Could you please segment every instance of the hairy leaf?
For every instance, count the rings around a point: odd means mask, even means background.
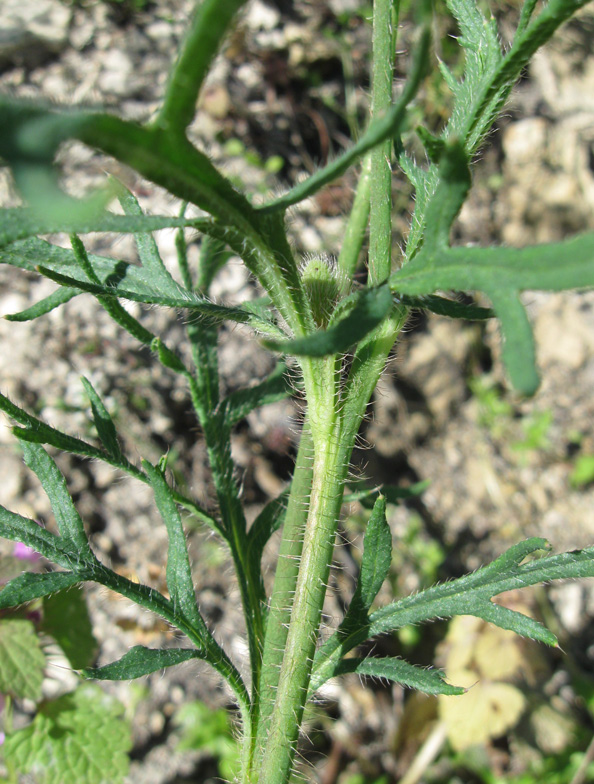
[[[57,215],[24,207],[0,209],[0,248],[5,248],[13,243],[38,235],[52,234],[60,232],[82,234],[98,232],[129,233],[143,233],[156,231],[167,228],[190,227],[200,229],[203,224],[201,219],[181,218],[173,216],[150,216],[140,213],[133,215],[119,215],[103,211],[97,211],[90,215]]]
[[[55,563],[67,569],[73,569],[79,566],[79,559],[77,550],[70,541],[66,541],[39,526],[36,522],[8,510],[0,505],[0,535],[10,540],[25,544]]]
[[[368,612],[384,581],[388,574],[391,562],[392,546],[392,538],[391,531],[386,519],[386,500],[384,496],[380,495],[375,502],[372,513],[366,528],[364,543],[364,549],[360,573],[354,594],[346,615],[341,626],[342,630],[359,626],[367,622]]]
[[[164,291],[175,290],[179,288],[164,264],[159,252],[157,244],[152,233],[143,232],[136,235],[135,240],[138,253],[142,265],[149,275],[155,286]],[[119,196],[119,201],[127,216],[144,216],[136,196],[122,187],[123,191]]]
[[[503,359],[515,388],[526,394],[534,393],[538,385],[532,333],[518,294],[528,289],[556,291],[572,288],[582,288],[594,285],[594,233],[585,234],[564,242],[521,249],[501,248],[450,248],[449,240],[450,227],[464,200],[470,183],[466,154],[460,144],[454,143],[445,150],[440,167],[440,182],[427,207],[427,230],[423,246],[414,259],[390,277],[390,288],[406,295],[426,295],[444,289],[481,291],[489,298],[500,321],[503,334]]]
[[[14,607],[65,589],[80,583],[81,578],[78,574],[71,572],[56,572],[40,573],[25,572],[10,581],[0,592],[0,609]]]
[[[39,444],[47,444],[64,451],[103,461],[126,472],[133,477],[148,484],[148,477],[139,469],[122,456],[120,460],[115,460],[113,456],[82,440],[58,431],[14,404],[6,397],[0,393],[0,410],[4,411],[7,415],[25,427],[12,429],[21,442],[29,442]],[[187,498],[177,491],[173,491],[175,500],[213,529],[220,532],[220,527],[217,520],[210,515],[191,499]]]
[[[146,461],[142,461],[155,495],[155,499],[162,518],[167,528],[169,542],[166,573],[167,584],[171,601],[176,611],[184,616],[187,622],[206,638],[207,633],[204,621],[198,610],[182,521],[168,485],[159,470]]]
[[[380,634],[394,631],[406,625],[459,615],[472,615],[524,636],[552,645],[556,645],[556,638],[550,631],[528,616],[493,603],[491,599],[501,593],[552,580],[594,576],[594,547],[521,563],[528,555],[549,547],[545,539],[531,538],[513,547],[493,562],[471,574],[431,588],[393,603],[372,613],[367,623],[344,634],[339,631],[326,641],[316,655],[313,667],[317,677],[324,677],[327,669],[331,671],[345,654],[366,640]]]
[[[52,508],[61,537],[70,542],[84,559],[93,559],[83,523],[75,507],[67,488],[65,480],[52,458],[47,453],[41,445],[25,441],[21,441],[26,464],[37,476],[50,501]]]
[[[3,749],[6,761],[23,775],[34,771],[36,784],[56,784],[60,782],[75,782],[79,784],[121,784],[128,770],[129,764],[128,753],[132,746],[130,730],[127,722],[123,719],[124,707],[119,701],[92,685],[86,684],[55,700],[45,702],[40,705],[32,723],[25,728],[7,736]]]
[[[89,254],[88,258],[101,283],[92,282],[78,265],[73,251],[53,245],[43,240],[34,238],[10,244],[0,251],[0,262],[31,271],[40,271],[45,275],[66,288],[108,297],[118,297],[148,304],[157,304],[177,308],[186,308],[216,321],[227,319],[240,323],[246,323],[265,332],[278,333],[278,328],[262,313],[258,315],[247,309],[217,305],[197,294],[186,290],[172,280],[166,291],[162,290],[145,268],[108,258]]]
[[[465,688],[452,685],[446,682],[443,673],[438,670],[428,669],[413,665],[404,660],[392,657],[380,658],[371,656],[363,659],[357,658],[347,658],[340,661],[333,672],[326,679],[352,673],[362,676],[392,681],[428,694],[461,695],[465,693]],[[323,684],[317,678],[310,689],[310,697]]]
[[[83,677],[90,679],[105,680],[127,680],[142,677],[156,671],[196,658],[201,659],[205,658],[204,652],[198,649],[175,648],[167,649],[151,649],[138,645],[132,648],[119,660],[99,668],[85,668],[82,672]]]
[[[109,455],[119,463],[122,459],[122,453],[118,442],[116,429],[112,419],[107,410],[103,402],[89,380],[83,376],[81,380],[91,403],[93,418],[100,440]]]
[[[66,303],[82,292],[78,289],[65,287],[61,287],[49,295],[32,306],[18,313],[3,316],[9,321],[22,322],[36,319],[48,313]]]
[[[0,693],[19,698],[40,699],[45,665],[45,656],[40,646],[39,638],[32,622],[25,619],[0,619]]]

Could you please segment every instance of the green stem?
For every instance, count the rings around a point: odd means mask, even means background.
[[[280,675],[280,668],[285,648],[298,575],[313,474],[313,444],[307,419],[304,424],[293,476],[283,530],[267,621],[260,687],[258,691],[258,704],[256,750],[257,762],[266,751],[266,743]]]
[[[365,238],[369,217],[371,181],[371,159],[368,155],[364,160],[353,203],[345,231],[344,238],[337,263],[338,267],[349,281],[353,280],[362,246]]]
[[[164,129],[184,130],[190,123],[194,116],[199,92],[222,40],[236,13],[247,0],[204,0],[195,7],[191,24],[180,55],[171,72],[164,101],[155,124]]]
[[[391,271],[391,213],[392,209],[391,188],[392,175],[391,164],[392,138],[388,138],[374,148],[371,153],[370,230],[369,273],[369,285],[375,286],[386,281]],[[389,0],[374,0],[372,80],[372,122],[390,111],[392,104],[392,85],[393,79],[395,30],[397,26],[398,0],[394,4]]]
[[[329,357],[316,363],[317,381],[315,387],[307,386],[310,422],[314,451],[311,492],[290,624],[283,656],[275,702],[266,739],[259,775],[251,780],[260,784],[286,784],[290,776],[311,675],[311,668],[316,646],[342,500],[344,479],[348,468],[340,435],[340,417],[337,411],[335,357]]]

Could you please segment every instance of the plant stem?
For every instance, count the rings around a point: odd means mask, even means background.
[[[392,208],[391,189],[391,180],[392,176],[391,163],[392,139],[388,138],[372,150],[371,155],[370,231],[369,274],[369,285],[378,285],[387,279],[391,270],[391,212]],[[388,112],[392,104],[392,92],[395,30],[397,26],[398,0],[394,4],[389,0],[374,0],[372,75],[372,122]]]
[[[257,695],[257,735],[255,747],[256,758],[253,763],[258,765],[264,751],[280,675],[280,668],[285,648],[298,574],[312,482],[313,446],[309,425],[306,419],[303,427],[284,524],[267,622],[260,685]]]
[[[157,125],[165,129],[185,130],[194,117],[198,95],[205,77],[220,46],[221,42],[237,11],[245,4],[246,0],[205,0],[196,4],[189,30],[180,55],[171,72],[164,101],[156,121]]]
[[[353,204],[346,227],[342,247],[337,262],[339,268],[349,282],[353,279],[368,225],[370,205],[371,173],[371,156],[367,156],[363,162]]]
[[[335,411],[334,395],[332,390],[325,400],[325,410],[321,408],[322,401],[316,401],[316,419],[311,422],[314,445],[314,459],[311,495],[291,619],[266,746],[258,778],[252,781],[261,784],[286,784],[290,776],[310,680],[312,662],[318,635],[342,498],[343,483],[347,469],[342,459],[343,451],[340,441],[339,421]],[[334,373],[334,357],[324,360],[327,372]]]

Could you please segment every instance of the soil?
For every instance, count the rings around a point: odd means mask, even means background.
[[[594,453],[594,292],[524,295],[534,329],[543,384],[532,400],[520,399],[508,388],[499,358],[500,339],[496,324],[461,323],[415,314],[376,392],[354,462],[358,473],[389,485],[429,479],[429,488],[416,500],[389,510],[395,545],[413,530],[418,556],[403,559],[391,588],[404,594],[424,586],[423,555],[436,543],[441,554],[433,574],[443,580],[478,567],[521,538],[544,535],[559,552],[594,543],[594,483],[575,484],[576,461]],[[211,73],[190,133],[230,177],[249,185],[254,194],[283,189],[342,150],[350,137],[350,125],[365,118],[367,54],[371,30],[348,0],[285,3],[252,1]],[[594,227],[594,11],[590,6],[537,55],[475,165],[473,191],[454,228],[457,243],[524,245],[555,240]],[[212,497],[206,452],[183,386],[117,328],[91,298],[84,295],[40,320],[19,324],[0,321],[0,384],[3,392],[52,425],[92,437],[80,377],[88,376],[115,415],[127,454],[155,461],[166,451],[177,460],[177,479],[207,508]],[[185,29],[190,2],[160,0],[134,12],[132,4],[78,3],[69,6],[48,2],[57,18],[53,35],[0,54],[0,90],[62,104],[91,103],[142,121],[158,108],[170,62]],[[61,455],[57,459],[99,554],[123,574],[163,588],[166,532],[155,514],[148,489],[116,475],[104,466]],[[198,697],[214,708],[229,705],[229,695],[203,665],[185,664],[145,679],[146,692],[126,682],[106,686],[134,711],[134,750],[128,782],[151,784],[212,780],[217,770],[206,752],[175,752],[179,737],[171,718],[182,703]],[[332,784],[342,771],[403,775],[394,752],[405,700],[400,688],[365,690],[349,680],[325,694],[336,721],[331,727],[322,713],[312,715],[312,726],[323,728],[325,738],[308,750],[310,780]],[[284,487],[290,472],[300,414],[295,403],[286,400],[249,416],[234,436],[233,449],[250,518]],[[576,695],[562,690],[570,664],[590,671],[594,663],[594,593],[591,583],[558,584],[526,601],[553,609],[567,657],[550,657],[547,689],[572,703]],[[201,609],[237,662],[246,661],[237,590],[226,559],[207,531],[194,524],[189,537]],[[89,586],[88,598],[101,664],[115,660],[136,644],[157,646],[171,638],[168,628],[136,607]],[[349,174],[291,214],[292,236],[298,253],[337,253],[354,182]],[[132,187],[145,211],[174,213],[176,206],[160,189],[78,144],[64,151],[64,186],[75,194],[90,191],[110,172]],[[49,503],[24,465],[8,426],[0,429],[0,501],[8,509],[49,522]],[[221,373],[227,391],[247,385],[271,371],[275,360],[240,328],[222,330]],[[336,617],[351,592],[361,545],[361,508],[347,509],[327,613]],[[10,268],[0,268],[0,314],[19,312],[51,291],[54,285]],[[212,294],[230,303],[259,295],[242,266],[234,259],[218,275]],[[175,346],[184,343],[182,318],[132,305],[131,311]],[[101,254],[135,258],[130,238],[92,235],[87,247]],[[395,201],[402,210],[395,223],[395,245],[404,236],[410,192],[395,175]],[[419,105],[437,125],[448,103],[428,84]],[[176,269],[172,231],[157,235],[164,261]],[[0,171],[1,202],[14,204],[15,195],[5,169]],[[439,634],[437,626],[415,653],[424,664]],[[55,693],[57,674],[48,671],[46,694]],[[265,164],[277,155],[283,164],[275,176]],[[413,31],[405,24],[402,32],[404,49]],[[345,88],[342,70],[353,75]]]

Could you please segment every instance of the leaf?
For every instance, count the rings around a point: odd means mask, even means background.
[[[157,124],[167,129],[182,131],[188,126],[195,114],[198,96],[201,87],[221,44],[223,38],[235,15],[247,0],[205,0],[195,8],[184,45],[170,76],[163,105],[157,118]]]
[[[248,550],[249,556],[247,560],[259,564],[266,544],[274,532],[278,530],[283,524],[286,512],[290,489],[289,485],[280,495],[268,502],[255,519],[248,533]]]
[[[72,544],[83,560],[94,560],[87,538],[83,523],[75,507],[67,488],[65,480],[54,462],[45,451],[42,446],[25,441],[21,441],[26,465],[36,474],[44,489],[49,499],[61,537]]]
[[[390,286],[394,291],[408,295],[426,295],[444,289],[481,291],[489,298],[500,321],[503,334],[503,359],[513,384],[521,393],[533,394],[539,384],[535,365],[533,338],[527,316],[519,298],[520,292],[529,289],[556,291],[594,286],[594,233],[585,234],[564,242],[521,249],[501,248],[448,248],[448,237],[450,226],[464,200],[469,183],[468,167],[461,144],[454,143],[444,153],[440,170],[440,182],[426,210],[428,228],[423,246],[414,259],[390,277]]]
[[[265,341],[265,345],[271,349],[290,355],[318,357],[343,353],[359,342],[381,323],[392,307],[392,295],[387,285],[364,290],[352,300],[353,306],[341,318],[325,330],[320,330],[304,337],[286,341]]]
[[[352,673],[362,676],[388,680],[428,694],[461,695],[465,693],[465,688],[458,686],[454,686],[446,682],[443,673],[438,670],[428,669],[413,665],[402,659],[391,657],[381,658],[372,656],[363,659],[349,658],[341,660],[331,677]],[[317,681],[314,688],[318,689],[322,684]]]
[[[464,73],[459,82],[441,62],[440,69],[454,97],[454,106],[449,120],[440,138],[447,141],[464,140],[464,146],[469,157],[475,153],[492,127],[494,121],[503,108],[513,86],[537,49],[549,40],[559,26],[579,8],[584,6],[589,0],[552,0],[543,6],[541,13],[527,25],[534,6],[532,0],[525,5],[512,46],[504,54],[501,49],[497,28],[493,18],[485,19],[476,3],[467,0],[447,0],[448,9],[455,17],[462,34],[459,40],[465,51]],[[400,154],[400,164],[415,188],[415,209],[407,242],[406,259],[413,259],[423,241],[425,229],[432,226],[425,213],[428,202],[434,193],[439,181],[437,166],[433,163],[424,171],[405,154]]]
[[[60,782],[75,782],[79,784],[122,784],[128,771],[129,763],[128,753],[132,746],[130,728],[123,718],[124,706],[117,700],[93,685],[85,684],[74,691],[55,700],[42,703],[32,723],[26,728],[7,736],[3,749],[6,762],[22,774],[34,773],[36,784],[56,784]]]
[[[438,315],[446,316],[450,318],[458,318],[468,320],[483,320],[491,318],[495,315],[494,310],[472,304],[468,304],[439,296],[430,295],[422,297],[415,297],[403,296],[401,299],[403,304],[408,307],[428,310]]]
[[[181,519],[171,492],[160,471],[146,461],[142,461],[155,495],[155,499],[161,516],[166,526],[169,540],[166,573],[167,584],[170,596],[175,612],[181,614],[186,620],[188,624],[206,638],[208,634],[204,621],[198,610],[187,549],[185,535]]]
[[[7,694],[17,698],[28,698],[36,701],[41,698],[41,688],[45,666],[45,656],[41,648],[38,635],[32,622],[25,619],[1,619],[0,624],[0,693]]]
[[[79,583],[81,579],[76,573],[55,571],[41,574],[25,572],[10,581],[0,592],[0,610],[14,607],[65,589]]]
[[[430,480],[423,480],[407,487],[403,487],[392,485],[382,485],[381,488],[370,488],[354,489],[351,493],[346,493],[343,499],[343,503],[349,503],[358,502],[366,508],[372,509],[376,501],[380,495],[384,496],[387,502],[393,504],[397,504],[402,500],[415,497],[423,493],[430,484]],[[357,488],[357,483],[353,486]]]
[[[88,258],[101,284],[93,283],[79,266],[74,251],[35,238],[13,243],[0,251],[0,262],[31,271],[38,271],[63,286],[107,297],[117,297],[149,304],[157,304],[178,308],[185,308],[218,321],[228,318],[239,323],[246,323],[267,332],[278,333],[278,328],[262,313],[256,315],[247,308],[229,307],[214,304],[200,295],[186,290],[174,282],[175,288],[171,284],[166,292],[155,286],[149,272],[143,268],[121,261],[89,254]]]
[[[119,463],[122,459],[122,453],[118,442],[116,429],[112,419],[101,399],[89,380],[83,376],[80,378],[91,403],[93,418],[97,432],[102,444],[109,455]]]
[[[241,389],[233,392],[224,399],[220,405],[221,409],[224,413],[224,419],[227,426],[232,427],[241,421],[253,410],[262,406],[284,399],[290,395],[291,391],[290,383],[287,377],[287,369],[284,363],[280,361],[268,377],[261,382],[249,388]]]
[[[0,410],[4,411],[10,418],[23,425],[25,429],[16,429],[16,433],[19,438],[36,443],[44,443],[55,447],[59,449],[93,458],[105,459],[106,455],[94,446],[72,436],[66,434],[48,425],[13,403],[6,397],[0,393]]]
[[[286,209],[290,206],[304,200],[321,189],[325,185],[336,179],[368,152],[386,139],[397,137],[407,116],[407,107],[414,97],[427,71],[430,60],[429,50],[431,42],[429,25],[424,25],[416,48],[410,73],[399,98],[385,116],[371,123],[363,137],[349,150],[282,196],[258,208],[260,212],[267,213]]]
[[[139,645],[133,647],[119,660],[99,668],[85,668],[82,672],[83,677],[90,679],[105,680],[127,680],[142,677],[151,673],[195,658],[200,659],[206,658],[204,652],[198,649],[175,648],[167,649],[150,649]]]
[[[48,313],[66,303],[82,292],[80,290],[66,287],[61,287],[49,295],[32,306],[18,313],[3,316],[9,321],[21,322],[33,320]]]
[[[110,455],[90,444],[53,428],[16,405],[0,393],[0,410],[4,411],[7,415],[26,427],[12,429],[19,440],[37,444],[47,444],[64,451],[103,461],[120,469],[144,483],[148,483],[148,477],[122,455],[121,459],[117,461]],[[221,533],[219,522],[192,500],[175,491],[172,491],[177,502],[213,529]],[[62,565],[62,561],[55,561]]]
[[[375,501],[372,513],[366,528],[364,543],[364,549],[359,578],[356,587],[350,606],[340,628],[343,634],[354,626],[365,625],[368,620],[368,611],[388,574],[391,563],[392,543],[391,531],[386,519],[386,499],[381,494]]]
[[[55,563],[68,569],[77,568],[77,573],[81,574],[83,570],[81,570],[77,551],[70,541],[65,541],[39,526],[36,522],[28,518],[23,517],[0,506],[0,535],[7,539],[25,544]]]
[[[446,132],[448,137],[456,136],[467,141],[467,149],[474,149],[490,126],[497,113],[493,108],[485,118],[484,95],[487,85],[499,84],[495,81],[496,70],[503,60],[497,27],[493,17],[486,19],[475,3],[467,0],[447,0],[448,9],[455,17],[460,29],[461,35],[458,41],[465,54],[464,73],[461,81],[447,80],[454,94],[454,105]],[[470,137],[469,127],[478,121],[478,117],[483,119],[474,136]],[[493,88],[496,92],[507,88],[506,96],[511,86],[506,83]]]
[[[80,669],[88,665],[93,660],[97,647],[97,642],[93,634],[85,597],[82,588],[78,587],[70,590],[61,590],[45,598],[43,605],[43,616],[42,629],[58,643],[74,669]]]
[[[118,215],[104,211],[95,210],[93,214],[54,214],[50,212],[42,212],[26,207],[0,209],[0,248],[5,248],[13,243],[38,235],[51,234],[62,232],[70,234],[82,234],[98,232],[131,233],[152,232],[168,228],[191,227],[199,229],[204,225],[202,219],[167,216],[150,216],[141,214],[134,216]]]
[[[552,645],[557,645],[556,637],[546,628],[528,616],[493,603],[491,599],[501,593],[552,580],[594,576],[594,547],[542,558],[526,563],[521,563],[528,555],[548,547],[547,542],[540,538],[531,538],[511,548],[492,563],[464,577],[432,587],[375,611],[369,617],[368,626],[350,630],[348,636],[338,631],[323,644],[316,655],[314,662],[315,678],[322,677],[328,668],[331,672],[338,661],[349,651],[366,640],[378,635],[394,631],[406,625],[420,623],[437,618],[445,618],[457,615],[472,615],[524,636]]]
[[[143,232],[136,235],[135,240],[138,253],[142,266],[149,274],[155,286],[166,291],[180,288],[167,269],[160,255],[155,239],[151,233]],[[127,216],[144,216],[136,197],[122,185],[120,185],[121,190],[118,199]]]

